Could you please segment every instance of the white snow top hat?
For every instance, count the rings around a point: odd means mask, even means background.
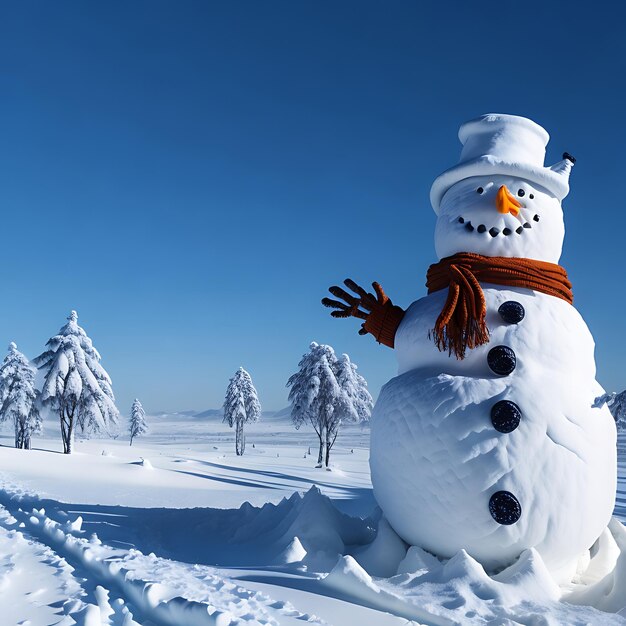
[[[473,176],[496,175],[509,175],[527,180],[542,186],[561,201],[569,192],[569,175],[575,159],[565,152],[563,160],[550,167],[544,167],[545,151],[550,135],[540,126],[529,119],[520,116],[501,114],[486,114],[465,123],[460,127],[458,136],[463,146],[459,163],[441,174],[433,183],[430,193],[430,199],[434,210],[438,215],[441,201],[447,190],[459,181]]]

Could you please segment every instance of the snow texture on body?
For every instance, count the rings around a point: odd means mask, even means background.
[[[579,554],[596,540],[609,521],[615,497],[615,425],[607,409],[593,408],[594,400],[602,390],[595,380],[592,339],[577,311],[567,303],[545,295],[487,288],[488,323],[491,333],[491,344],[473,349],[462,363],[437,350],[427,336],[446,296],[438,292],[411,305],[398,332],[397,352],[401,373],[382,389],[372,419],[371,468],[376,497],[395,530],[408,542],[449,558],[463,548],[491,569],[509,563],[523,550],[535,546],[551,569],[574,568]],[[487,506],[491,494],[502,490],[514,493],[522,507],[522,515],[515,525],[500,525],[493,519]],[[490,422],[490,409],[500,400],[513,400],[522,410],[520,426],[508,434],[497,431]],[[515,371],[507,378],[495,376],[487,369],[487,352],[495,345],[509,345],[519,358]],[[513,300],[523,303],[527,322],[516,327],[506,323],[496,314],[501,303]]]

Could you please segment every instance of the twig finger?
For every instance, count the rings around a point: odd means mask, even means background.
[[[336,308],[342,310],[349,310],[350,306],[342,302],[325,297],[321,302],[325,307],[332,308]]]
[[[344,284],[350,289],[356,293],[362,298],[366,297],[368,295],[366,291],[359,285],[349,278],[344,280]]]
[[[360,299],[346,292],[345,290],[338,286],[333,286],[329,288],[330,293],[336,297],[346,301],[350,305],[358,304],[360,301]]]

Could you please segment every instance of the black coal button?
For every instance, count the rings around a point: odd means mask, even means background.
[[[491,496],[489,503],[489,511],[495,521],[500,524],[505,525],[510,525],[516,523],[521,516],[521,505],[514,495],[507,491],[498,491]]]
[[[494,404],[491,410],[491,420],[494,427],[498,432],[505,433],[509,433],[513,431],[519,426],[522,416],[521,410],[514,402],[507,400],[502,400]]]
[[[495,347],[490,350],[487,356],[488,365],[493,372],[499,375],[504,376],[511,374],[514,370],[516,366],[516,356],[513,350],[507,346],[501,345]]]
[[[517,324],[522,321],[525,315],[525,311],[523,305],[516,301],[506,301],[499,307],[498,312],[505,322],[512,324]]]

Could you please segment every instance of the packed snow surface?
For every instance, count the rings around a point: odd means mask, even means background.
[[[148,417],[150,434],[136,438],[132,447],[120,439],[77,440],[75,455],[63,455],[54,423],[47,421],[44,435],[34,440],[34,450],[15,450],[11,431],[5,433],[0,450],[0,612],[2,624],[112,626],[310,624],[393,626],[404,624],[625,624],[626,618],[617,613],[626,603],[626,531],[616,519],[594,548],[577,581],[564,588],[555,584],[538,553],[529,549],[500,574],[490,575],[464,550],[443,561],[417,547],[408,547],[385,521],[373,500],[368,467],[369,432],[359,427],[346,428],[338,437],[331,472],[315,469],[315,433],[293,430],[285,419],[268,419],[249,426],[245,456],[236,457],[233,434],[219,419],[178,416]],[[626,519],[626,442],[623,438],[618,491],[617,518]]]

